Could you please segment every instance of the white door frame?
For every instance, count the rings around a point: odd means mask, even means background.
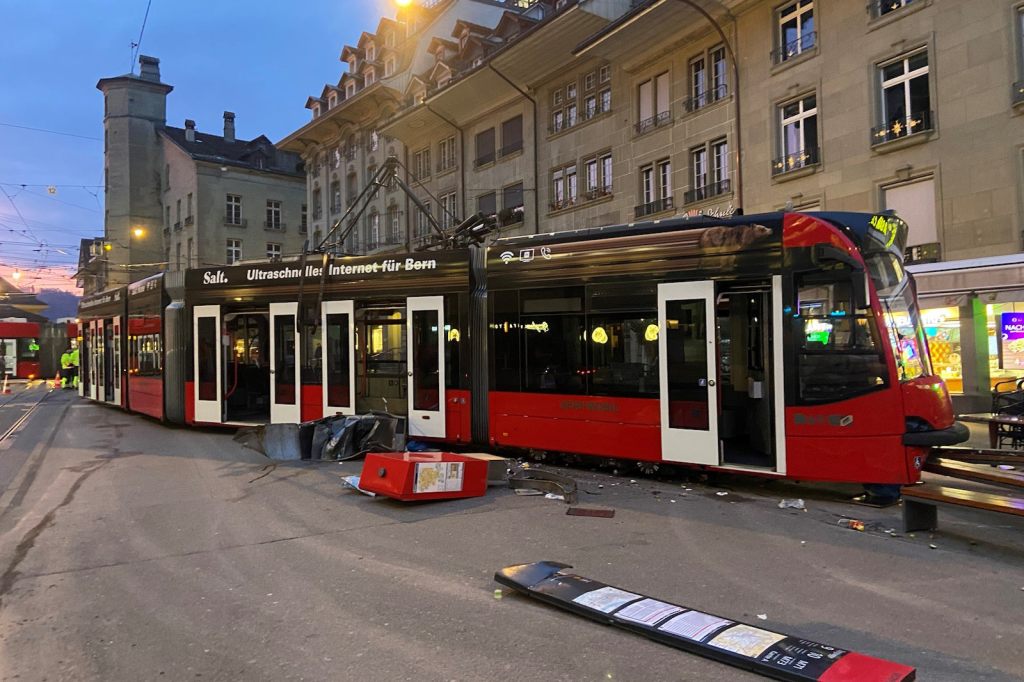
[[[99,379],[98,375],[99,371],[99,367],[98,363],[99,359],[97,339],[97,320],[89,320],[88,325],[89,346],[88,350],[90,362],[89,372],[90,376],[89,389],[89,396],[93,401],[98,401],[99,397]]]
[[[446,416],[445,409],[446,401],[444,381],[445,375],[445,362],[444,347],[445,341],[444,296],[427,296],[425,297],[408,297],[407,302],[407,353],[408,385],[407,393],[408,399],[408,436],[413,437],[419,436],[424,437],[443,438],[446,434]],[[438,377],[438,410],[415,410],[414,374],[415,370],[414,316],[416,311],[437,311],[437,331],[438,347],[437,351]]]
[[[715,288],[713,280],[691,282],[663,283],[658,285],[659,350],[659,368],[662,459],[666,461],[710,465],[719,465],[721,461],[718,428],[718,400],[715,319]],[[702,378],[707,391],[708,429],[673,428],[669,426],[668,342],[667,338],[668,324],[666,312],[666,302],[675,300],[703,300],[705,308],[706,359],[708,376]]]
[[[194,392],[194,418],[196,422],[209,423],[223,423],[222,411],[223,381],[222,375],[223,351],[221,305],[205,305],[193,307],[193,354],[194,380],[193,384]],[[213,317],[215,321],[215,372],[216,400],[200,400],[199,395],[200,378],[199,373],[199,319]]]
[[[321,355],[323,406],[323,417],[339,414],[355,415],[355,342],[354,303],[351,299],[344,301],[327,301],[322,304],[321,313]],[[335,406],[329,404],[328,385],[328,355],[330,350],[327,345],[327,319],[329,315],[342,314],[347,316],[348,346],[349,406]]]
[[[775,433],[775,470],[782,475],[787,472],[786,450],[786,431],[784,375],[783,328],[783,296],[781,275],[772,275],[771,311],[772,329],[771,379],[769,387],[772,392]]]
[[[300,336],[297,302],[287,302],[269,304],[270,324],[270,357],[271,361],[270,370],[270,423],[301,423],[301,368],[300,355],[301,351]],[[277,341],[276,324],[276,317],[282,315],[291,316],[293,321],[294,337],[294,404],[280,403],[276,402],[276,386],[278,373],[276,365],[277,360],[276,345]]]
[[[122,359],[122,342],[121,331],[122,317],[118,315],[113,317],[111,321],[112,329],[112,344],[113,348],[108,352],[113,352],[112,360],[113,403],[117,405],[121,405],[122,386],[121,375],[122,369],[121,365]]]

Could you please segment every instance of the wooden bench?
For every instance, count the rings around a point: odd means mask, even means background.
[[[932,457],[971,463],[995,465],[1004,464],[1024,467],[1024,452],[1019,452],[1003,450],[969,448],[961,447],[941,447],[932,449]]]
[[[943,505],[1009,514],[1024,518],[1024,499],[933,484],[922,484],[904,487],[902,491],[903,503],[903,522],[904,532],[933,529],[937,527],[937,505]]]
[[[964,462],[959,460],[943,458],[929,458],[923,467],[924,471],[955,478],[1011,488],[1024,488],[1024,473],[1012,470],[1004,470],[982,464]]]

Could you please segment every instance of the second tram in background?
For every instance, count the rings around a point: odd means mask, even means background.
[[[908,226],[894,216],[851,213],[776,213],[721,219],[682,219],[500,240],[485,249],[438,251],[216,267],[158,276],[82,300],[83,395],[168,421],[192,424],[296,423],[329,415],[385,410],[407,417],[410,438],[692,465],[798,479],[875,483],[915,482],[929,447],[964,441],[943,382],[932,370],[911,279],[901,264]]]

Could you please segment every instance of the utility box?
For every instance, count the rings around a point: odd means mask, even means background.
[[[360,488],[368,492],[403,501],[422,501],[483,496],[487,492],[489,463],[481,458],[445,452],[423,453],[402,452],[398,453],[371,453],[366,455],[359,483]]]

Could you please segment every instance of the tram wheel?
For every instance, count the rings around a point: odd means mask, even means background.
[[[658,471],[660,467],[658,463],[645,461],[638,461],[637,466],[641,473],[649,476],[654,474]]]

